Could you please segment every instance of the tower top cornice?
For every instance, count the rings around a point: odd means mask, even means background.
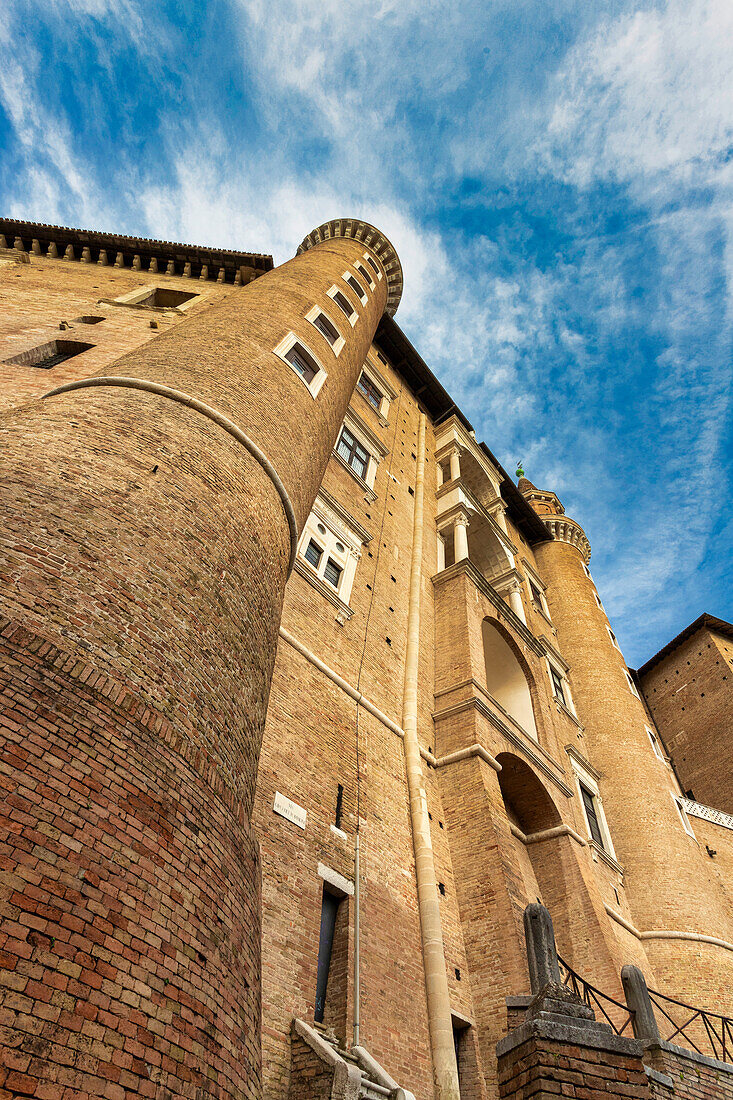
[[[542,519],[555,540],[568,543],[576,548],[587,565],[590,561],[591,555],[591,547],[589,541],[582,528],[576,521],[564,515],[543,515]]]
[[[401,264],[395,248],[382,232],[370,224],[360,220],[351,218],[337,218],[324,223],[309,233],[300,244],[295,255],[298,255],[325,241],[335,238],[346,237],[362,243],[372,251],[383,266],[387,280],[387,300],[385,311],[389,317],[393,316],[399,304],[403,288],[403,274]]]

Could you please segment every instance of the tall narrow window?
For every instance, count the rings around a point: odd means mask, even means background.
[[[381,273],[377,264],[372,257],[365,253],[364,257],[369,265],[375,273],[380,280],[382,278]]]
[[[563,678],[559,672],[550,664],[550,673],[555,696],[563,705],[567,706],[567,701],[564,686]]]
[[[591,837],[600,847],[605,849],[596,806],[595,795],[581,783],[580,786],[584,809]]]
[[[337,446],[337,453],[343,458],[359,477],[365,478],[369,460],[369,453],[356,439],[347,427],[343,427]]]
[[[317,980],[314,1017],[316,1022],[323,1022],[325,1013],[327,992],[338,910],[341,900],[324,889],[322,899],[322,903],[317,972]]]

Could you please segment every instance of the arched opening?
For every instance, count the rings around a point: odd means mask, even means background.
[[[482,625],[482,634],[485,664],[486,686],[489,693],[526,733],[537,741],[538,737],[528,680],[524,671],[515,653],[501,632],[490,620],[486,619]]]
[[[497,761],[501,766],[498,779],[502,795],[509,819],[526,835],[531,835],[554,827],[562,822],[560,814],[550,796],[531,768],[520,758],[510,753],[500,753],[497,757]]]
[[[469,557],[486,579],[493,584],[505,575],[514,565],[512,557],[493,529],[480,513],[472,513],[470,525],[468,531]]]
[[[524,842],[529,838],[561,824],[561,816],[550,796],[531,768],[520,758],[510,753],[502,753],[497,756],[497,762],[501,765],[498,780],[508,820],[525,839],[514,835],[513,843],[523,890],[516,896],[515,903],[522,912],[527,903],[539,900],[548,905],[550,901],[544,888],[548,874],[552,875],[552,868],[547,864],[552,858],[552,846],[548,847],[546,843]]]

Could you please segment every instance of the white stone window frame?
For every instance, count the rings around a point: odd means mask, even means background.
[[[353,265],[355,271],[366,283],[370,290],[374,290],[377,284],[375,272],[374,274],[371,268],[363,264],[361,260],[357,260]]]
[[[670,790],[670,796],[675,806],[682,825],[686,833],[694,839],[696,840],[695,834],[689,821],[689,819],[679,796]]]
[[[327,377],[327,373],[319,357],[303,339],[291,331],[286,334],[273,351],[306,388],[315,400]],[[285,356],[296,345],[300,346],[313,361],[318,369],[312,380],[308,381],[298,372]]]
[[[575,707],[574,701],[568,678],[569,666],[562,664],[560,660],[546,652],[545,657],[545,662],[549,681],[553,699],[558,706],[563,707],[577,720],[577,713]],[[564,693],[566,697],[565,703],[556,695],[554,682],[552,676],[552,668],[558,674],[562,681]]]
[[[657,734],[647,725],[644,726],[647,734],[653,751],[656,757],[666,766],[667,762],[666,758],[661,748]]]
[[[624,669],[627,685],[631,693],[638,699],[640,699],[639,692],[628,670]]]
[[[299,541],[294,569],[338,609],[337,619],[343,623],[353,615],[349,602],[358,565],[365,544],[372,537],[340,508],[334,500],[322,490],[316,498],[313,508],[305,523]],[[329,557],[342,569],[338,587],[334,586],[323,576]],[[322,550],[319,566],[315,567],[306,559],[305,552],[312,539]],[[337,543],[344,547],[338,551]],[[318,527],[324,527],[325,535]]]
[[[338,325],[331,315],[318,305],[314,305],[305,315],[305,319],[311,323],[324,341],[328,344],[335,357],[338,357],[345,344],[345,339],[342,335]],[[323,316],[333,327],[338,335],[334,343],[331,345],[327,338],[317,327],[315,323],[319,316]]]
[[[372,494],[374,493],[374,485],[379,464],[388,452],[379,439],[357,415],[352,410],[348,410],[340,427],[332,453],[339,463],[344,466],[357,482]],[[348,430],[367,452],[369,456],[366,473],[363,478],[338,452],[337,448],[344,426]]]
[[[359,312],[348,297],[344,293],[342,288],[334,284],[327,290],[327,296],[334,301],[335,308],[348,322],[353,329],[359,318]],[[335,297],[337,293],[341,294],[353,309],[351,316],[347,318],[341,309],[335,301]]]
[[[602,602],[600,597],[596,589],[594,588],[593,592],[596,603],[599,609],[605,613],[605,609]]]
[[[524,566],[527,581],[527,585],[529,592],[530,602],[539,608],[541,612],[550,623],[552,622],[545,594],[547,587],[536,572],[523,557],[522,562]],[[535,599],[532,589],[532,583],[536,587],[540,594],[540,601]]]
[[[615,635],[610,626],[607,625],[607,629],[611,643],[620,653],[621,648]]]
[[[355,274],[354,270],[348,271],[347,269],[342,276],[342,280],[352,293],[357,293],[351,284],[348,280],[351,279],[361,288],[361,285]],[[368,292],[362,289],[363,293],[357,295],[362,306],[366,305],[368,301]]]
[[[610,855],[617,862],[617,857],[608,825],[597,779],[572,755],[570,760],[575,787],[587,833],[589,846],[593,849],[597,848],[597,844],[593,841],[581,789],[581,784],[592,796],[595,804],[596,814],[604,845],[604,854]]]
[[[592,581],[592,576],[589,568],[586,562],[582,561],[581,564],[586,577]]]
[[[361,370],[368,378],[372,384],[381,394],[380,406],[377,410],[358,389],[358,379],[355,389],[360,396],[378,416],[383,427],[387,427],[391,402],[396,396],[394,389],[389,385],[374,365],[367,358]]]
[[[363,257],[366,262],[367,262],[371,268],[371,260],[377,264],[377,269],[375,273],[378,281],[381,281],[383,277],[383,271],[381,263],[378,257],[375,256],[368,252],[364,252]]]

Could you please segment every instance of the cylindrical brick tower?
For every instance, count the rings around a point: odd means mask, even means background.
[[[259,1094],[259,864],[249,820],[284,590],[298,533],[311,508],[354,386],[381,316],[396,309],[402,286],[400,262],[384,235],[361,221],[340,220],[323,225],[306,239],[295,258],[117,362],[99,377],[69,386],[2,418],[3,523],[0,535],[3,773],[8,805],[2,897],[4,1042],[14,1052],[5,1090],[31,1096],[40,1080],[96,1096],[255,1097]]]
[[[534,548],[539,568],[548,587],[546,594],[561,651],[570,665],[572,688],[580,719],[586,728],[586,742],[591,763],[600,772],[604,808],[618,858],[623,865],[626,895],[656,980],[667,993],[689,999],[704,1007],[729,1009],[733,975],[733,914],[717,883],[710,874],[704,849],[686,832],[674,798],[674,780],[667,766],[655,755],[646,728],[651,723],[641,700],[632,690],[625,661],[610,632],[609,624],[587,568],[591,548],[581,526],[565,515],[555,494],[538,491],[526,480],[519,485],[555,538]]]

